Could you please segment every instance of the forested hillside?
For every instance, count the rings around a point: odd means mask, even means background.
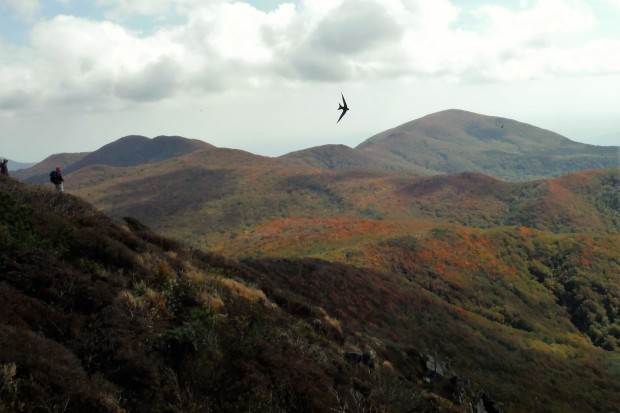
[[[279,227],[272,238],[237,238],[227,255],[247,257],[242,261],[211,255],[155,233],[131,217],[118,224],[78,198],[0,176],[0,330],[0,411],[149,411],[200,411],[323,412],[327,411],[446,412],[609,412],[620,406],[619,289],[618,233],[600,231],[596,233],[557,233],[520,226],[503,226],[488,229],[430,220],[400,224],[382,219],[333,218],[314,221],[326,227],[307,225],[310,219],[290,220],[287,224],[301,226],[288,232]],[[613,195],[600,197],[604,217],[614,208]]]
[[[295,294],[280,290],[262,290],[252,281],[270,276],[249,267],[182,246],[174,240],[160,237],[134,219],[127,218],[121,227],[79,199],[42,188],[30,187],[1,176],[0,185],[0,412],[206,412],[245,412],[406,411],[465,412],[473,406],[494,408],[496,402],[476,384],[459,378],[443,364],[439,373],[432,356],[411,348],[402,367],[390,361],[381,341],[353,327],[345,327],[325,310]]]

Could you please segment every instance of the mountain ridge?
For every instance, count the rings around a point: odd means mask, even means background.
[[[293,164],[335,170],[372,169],[421,175],[432,175],[445,173],[480,172],[503,180],[520,181],[553,177],[580,170],[617,167],[619,146],[597,146],[574,142],[556,133],[508,118],[489,116],[456,109],[450,109],[424,116],[377,134],[365,140],[354,148],[338,144],[331,144],[308,148],[288,153],[276,158]],[[214,149],[213,145],[203,141],[175,136],[162,136],[150,139],[139,135],[130,135],[103,146],[97,151],[84,155],[84,159],[68,160],[61,165],[67,174],[86,166],[98,163],[115,166],[131,166],[175,157],[197,150]],[[49,169],[52,164],[48,161],[17,173],[17,178],[33,183],[46,183],[45,174],[40,172],[43,164]]]
[[[151,163],[177,157],[195,151],[215,148],[215,146],[200,140],[186,138],[178,136],[168,136],[162,135],[151,139],[140,135],[128,135],[103,146],[96,151],[76,154],[52,155],[40,163],[17,174],[16,177],[30,183],[45,183],[49,180],[48,172],[56,166],[61,166],[63,174],[69,174],[80,169],[93,165],[103,165],[125,167]]]
[[[481,172],[504,180],[521,181],[557,176],[579,170],[617,166],[617,158],[610,149],[620,151],[620,147],[602,147],[574,142],[556,133],[508,118],[489,116],[456,109],[448,109],[413,120],[370,137],[355,147],[347,150],[329,145],[307,149],[283,155],[282,158],[311,165],[334,169],[351,169],[369,167],[390,171],[400,171],[428,175],[444,173]]]

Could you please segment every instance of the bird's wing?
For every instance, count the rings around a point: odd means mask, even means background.
[[[342,93],[341,94],[343,101],[345,107],[347,107],[347,104],[345,99]]]
[[[345,114],[346,112],[347,111],[343,109],[341,114],[337,122],[338,123],[342,118]]]

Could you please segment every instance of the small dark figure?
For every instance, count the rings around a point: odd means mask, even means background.
[[[343,107],[340,103],[338,110],[342,110],[342,112],[337,122],[338,123],[346,113],[349,109],[347,105],[346,101],[342,93],[341,94],[343,101],[344,106]]]
[[[55,186],[56,190],[62,192],[64,191],[63,184],[64,180],[61,174],[61,172],[60,167],[57,166],[55,170],[50,173],[50,180]]]
[[[2,175],[4,175],[8,176],[9,175],[7,163],[8,163],[8,161],[7,159],[3,159],[3,160],[0,164],[0,171]]]

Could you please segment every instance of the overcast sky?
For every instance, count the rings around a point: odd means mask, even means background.
[[[245,0],[0,0],[0,155],[19,161],[38,161],[53,153],[92,151],[125,135],[176,135],[201,139],[220,147],[236,148],[271,156],[322,144],[339,143],[354,146],[376,133],[433,112],[453,108],[507,117],[549,129],[580,142],[611,145],[620,142],[620,0],[451,0]],[[337,125],[341,91],[351,109]]]

